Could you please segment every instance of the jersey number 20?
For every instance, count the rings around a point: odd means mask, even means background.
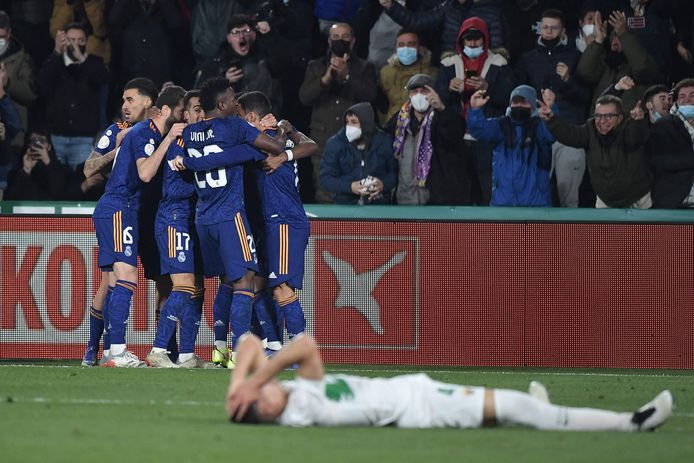
[[[208,185],[212,188],[219,188],[225,186],[227,182],[226,172],[225,168],[221,167],[214,170],[203,172],[195,172],[195,177],[198,188],[204,188]],[[223,151],[218,145],[212,144],[214,145],[208,145],[203,147],[203,152],[201,153],[197,149],[189,148],[187,150],[190,157],[201,158],[199,157],[207,156],[214,153],[219,153]],[[216,176],[212,174],[216,172]]]

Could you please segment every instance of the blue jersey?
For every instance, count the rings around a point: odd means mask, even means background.
[[[308,222],[299,193],[299,182],[297,161],[283,163],[274,173],[268,174],[261,169],[258,163],[254,172],[256,184],[264,221],[268,223],[272,222],[281,223],[307,224]],[[288,138],[286,146],[289,150],[295,146]],[[275,132],[267,132],[269,136],[274,136]]]
[[[244,209],[243,182],[243,167],[241,163],[246,160],[259,159],[263,157],[258,151],[249,146],[260,135],[257,129],[239,117],[221,117],[202,121],[188,126],[184,129],[183,140],[188,158],[184,158],[184,165],[189,169],[195,171],[195,185],[198,198],[196,210],[196,223],[206,225],[232,220],[236,213]],[[238,157],[236,153],[246,153]]]
[[[194,212],[195,196],[194,173],[190,171],[177,171],[173,166],[173,160],[178,156],[185,156],[183,139],[179,137],[176,142],[171,144],[168,148],[163,166],[163,174],[162,199],[159,207],[179,216],[187,215],[192,218]]]
[[[100,216],[100,212],[107,213],[113,208],[119,209],[126,206],[139,210],[141,192],[143,184],[140,179],[137,168],[137,160],[151,155],[161,142],[162,136],[154,123],[149,119],[135,125],[132,129],[124,138],[116,154],[111,174],[105,188],[105,192],[95,210],[95,216]]]
[[[113,150],[116,146],[116,137],[119,132],[124,129],[131,127],[130,123],[124,121],[115,123],[108,127],[104,133],[103,133],[94,149],[97,152],[102,155],[106,154]]]

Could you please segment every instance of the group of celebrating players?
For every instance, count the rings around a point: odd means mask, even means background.
[[[285,328],[290,339],[305,330],[305,318],[295,290],[301,288],[304,270],[304,253],[311,230],[299,196],[296,159],[313,155],[319,147],[285,120],[276,122],[268,97],[260,92],[249,92],[237,97],[229,81],[223,77],[208,79],[199,90],[186,91],[178,86],[167,86],[160,93],[149,79],[135,78],[124,87],[122,112],[124,121],[108,127],[85,164],[85,174],[110,170],[109,180],[92,216],[99,246],[98,264],[103,275],[90,312],[90,338],[81,364],[94,367],[102,334],[104,347],[100,365],[111,367],[203,368],[205,364],[194,352],[202,311],[205,277],[219,277],[220,283],[213,307],[215,339],[211,362],[218,366],[234,368],[234,350],[239,336],[251,330],[265,340],[269,353],[281,349]],[[156,282],[159,319],[152,349],[144,362],[127,349],[125,336],[131,301],[137,286],[137,259],[139,254],[145,277]],[[180,347],[176,341],[176,330],[180,324]],[[230,330],[232,349],[228,349],[227,337]]]

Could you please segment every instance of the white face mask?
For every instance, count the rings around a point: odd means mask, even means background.
[[[0,38],[0,55],[4,54],[7,49],[9,45],[9,41],[5,38]]]
[[[362,133],[361,128],[354,126],[350,125],[346,125],[345,130],[345,134],[349,142],[352,142],[359,139],[361,137]]]
[[[421,113],[425,112],[429,109],[430,105],[429,101],[424,94],[420,93],[411,96],[410,99],[412,106],[416,111]]]
[[[594,35],[595,30],[595,26],[592,24],[586,24],[582,26],[582,30],[583,34],[586,38],[588,36]]]

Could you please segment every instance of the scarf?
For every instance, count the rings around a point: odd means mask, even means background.
[[[420,130],[422,130],[422,140],[417,154],[415,168],[415,178],[419,187],[424,187],[430,170],[430,164],[433,151],[433,146],[431,142],[431,127],[433,116],[435,110],[431,109],[421,123]],[[411,104],[408,100],[402,107],[398,113],[395,132],[395,138],[393,144],[395,158],[399,160],[402,156],[407,132],[407,128],[410,124],[411,120],[410,111]]]

